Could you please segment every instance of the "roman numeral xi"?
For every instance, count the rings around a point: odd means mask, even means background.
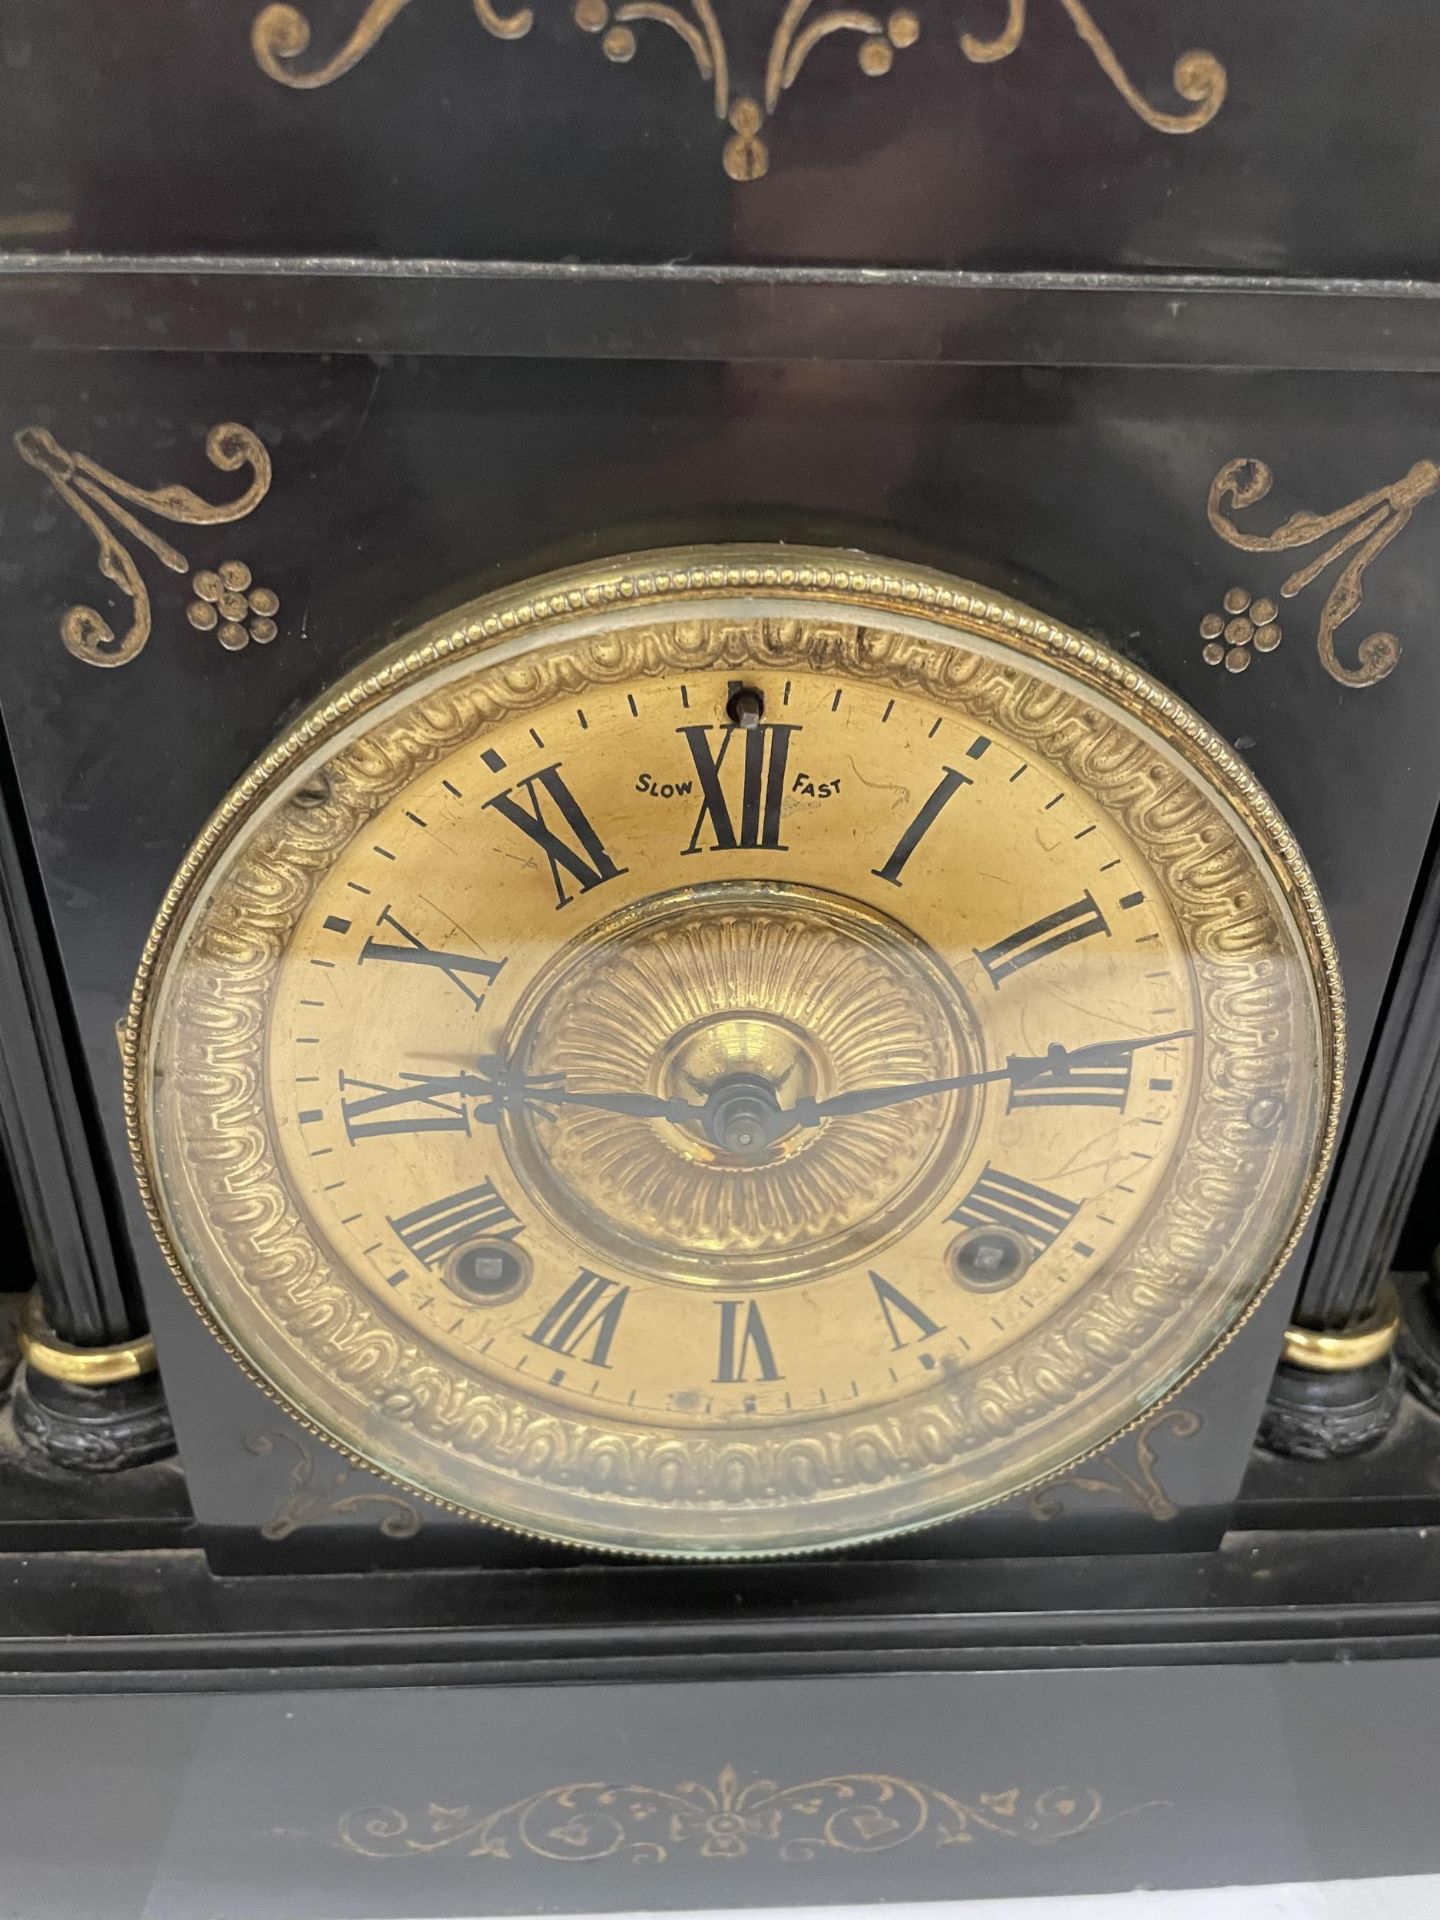
[[[484,802],[541,849],[546,858],[559,909],[569,904],[574,896],[566,889],[567,877],[583,893],[628,871],[616,865],[600,836],[561,775],[559,761]]]

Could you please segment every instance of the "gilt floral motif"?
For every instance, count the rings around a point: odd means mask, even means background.
[[[748,82],[738,74],[724,22],[710,0],[573,0],[572,19],[581,32],[594,36],[607,60],[622,65],[637,57],[644,27],[662,27],[682,41],[710,95],[715,118],[729,129],[722,155],[725,172],[738,183],[759,180],[770,171],[770,154],[764,131],[814,51],[833,35],[854,36],[857,69],[868,79],[882,79],[922,38],[921,15],[907,6],[881,14],[863,7],[817,4],[817,0],[787,0],[770,35],[764,66]],[[412,0],[370,0],[337,50],[306,65],[313,32],[307,15],[292,4],[268,4],[254,19],[251,36],[254,58],[268,77],[290,88],[326,87],[367,55]],[[1125,104],[1146,126],[1166,134],[1190,134],[1209,124],[1225,101],[1227,72],[1213,52],[1187,51],[1175,62],[1171,81],[1184,109],[1157,107],[1135,83],[1084,0],[1057,0],[1074,30]],[[987,35],[961,30],[958,43],[972,64],[993,64],[1018,52],[1028,27],[1027,0],[1006,0],[1007,14],[999,32]],[[493,37],[508,41],[526,37],[536,22],[532,6],[502,13],[491,0],[471,0],[477,20]]]
[[[153,629],[150,595],[127,537],[179,576],[190,574],[190,560],[131,509],[178,524],[208,526],[233,523],[249,516],[266,496],[273,476],[270,455],[257,435],[241,424],[229,422],[213,426],[206,437],[206,457],[222,473],[249,472],[245,489],[232,501],[210,502],[180,484],[147,489],[128,482],[87,455],[66,450],[41,426],[27,426],[13,437],[18,454],[47,480],[55,493],[91,532],[97,544],[99,572],[132,604],[128,629],[118,636],[106,615],[88,605],[73,605],[60,618],[60,632],[65,647],[76,659],[95,667],[120,667],[136,659]],[[269,587],[255,587],[250,569],[243,561],[228,559],[193,576],[188,618],[193,629],[214,632],[222,647],[232,651],[275,638],[279,598]]]
[[[262,1537],[274,1543],[285,1540],[302,1527],[335,1517],[378,1516],[379,1532],[389,1539],[412,1539],[421,1529],[421,1519],[415,1508],[395,1494],[350,1484],[357,1478],[352,1468],[336,1465],[324,1479],[317,1481],[314,1459],[306,1447],[288,1433],[266,1431],[248,1436],[246,1443],[249,1452],[261,1456],[275,1453],[282,1444],[291,1453],[289,1488],[260,1529]]]
[[[683,1857],[725,1862],[764,1852],[798,1865],[826,1854],[873,1854],[915,1844],[939,1849],[993,1839],[1040,1847],[1083,1833],[1105,1820],[1102,1796],[1094,1787],[1055,1787],[1030,1796],[1014,1786],[962,1800],[937,1788],[885,1773],[845,1773],[786,1787],[762,1777],[743,1782],[735,1767],[725,1766],[713,1786],[689,1780],[671,1788],[590,1781],[551,1788],[489,1811],[432,1804],[412,1815],[393,1807],[358,1808],[343,1815],[333,1838],[344,1850],[382,1860],[454,1851],[475,1858],[511,1860],[526,1854],[546,1860],[584,1864],[616,1858],[640,1865],[661,1865]]]
[[[1344,687],[1367,687],[1387,677],[1398,664],[1402,644],[1394,633],[1376,630],[1357,643],[1355,665],[1348,665],[1337,656],[1338,631],[1362,607],[1365,570],[1408,525],[1416,508],[1440,490],[1440,464],[1427,459],[1416,462],[1399,481],[1366,494],[1328,514],[1298,509],[1267,535],[1238,526],[1235,515],[1256,506],[1268,496],[1275,480],[1270,468],[1258,459],[1240,458],[1225,463],[1211,484],[1207,512],[1213,530],[1232,547],[1251,554],[1278,554],[1325,543],[1318,554],[1284,580],[1278,590],[1284,600],[1294,599],[1333,565],[1344,560],[1322,609],[1317,636],[1317,652],[1326,671]],[[1278,610],[1270,599],[1253,603],[1249,588],[1237,587],[1225,597],[1227,621],[1214,628],[1218,615],[1209,615],[1201,626],[1208,661],[1240,672],[1248,661],[1247,647],[1279,643]],[[1224,638],[1229,644],[1216,658],[1211,654]],[[1267,617],[1261,622],[1257,609],[1263,606]]]

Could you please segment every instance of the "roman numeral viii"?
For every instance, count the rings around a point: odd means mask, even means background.
[[[401,936],[400,942],[382,941],[368,936],[359,955],[359,962],[381,961],[430,967],[439,971],[477,1007],[482,1004],[485,990],[495,979],[505,963],[431,949],[397,919],[388,905],[382,909],[376,924],[393,930]]]
[[[558,761],[485,802],[544,851],[557,897],[557,909],[569,904],[573,896],[567,891],[565,876],[577,883],[579,891],[587,891],[628,871],[616,865],[596,830],[561,776]]]
[[[771,1382],[781,1377],[758,1304],[752,1301],[724,1301],[717,1303],[720,1312],[719,1349],[715,1381],[722,1384],[743,1383],[752,1378]],[[756,1370],[753,1376],[750,1370],[752,1361]]]
[[[780,838],[786,767],[791,734],[802,730],[797,725],[764,723],[746,728],[731,725],[718,728],[699,725],[677,729],[688,740],[703,798],[686,854],[701,852],[700,839],[708,824],[711,851],[763,848],[787,851]],[[731,751],[736,734],[743,736],[743,750],[738,757]],[[738,788],[739,810],[738,830],[731,804]],[[721,736],[717,751],[709,741],[713,732]]]
[[[1079,1211],[1078,1203],[988,1165],[948,1218],[971,1229],[1005,1228],[1026,1238],[1038,1254],[1051,1246]]]
[[[631,1289],[590,1270],[582,1269],[575,1280],[562,1293],[526,1338],[554,1353],[582,1360],[599,1368],[609,1367],[609,1353]]]
[[[1110,936],[1110,929],[1100,909],[1088,890],[1081,898],[984,949],[976,949],[976,954],[997,989],[1011,975],[1074,943],[1096,935]]]
[[[410,1253],[426,1267],[439,1267],[454,1248],[478,1237],[512,1239],[522,1231],[521,1222],[500,1196],[492,1182],[488,1181],[431,1203],[399,1217],[389,1216],[389,1223]]]

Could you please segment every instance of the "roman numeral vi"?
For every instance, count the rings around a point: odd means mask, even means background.
[[[752,1360],[758,1370],[754,1377],[768,1382],[781,1378],[759,1307],[754,1301],[724,1301],[717,1303],[721,1317],[716,1382],[723,1384],[743,1383],[751,1378],[750,1367]]]

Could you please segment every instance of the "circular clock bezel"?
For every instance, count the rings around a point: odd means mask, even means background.
[[[763,1558],[834,1548],[910,1532],[1001,1503],[1070,1471],[1171,1400],[1230,1343],[1254,1312],[1294,1249],[1323,1183],[1336,1134],[1343,1078],[1344,1004],[1338,962],[1315,883],[1290,831],[1252,774],[1190,708],[1095,640],[986,589],[928,570],[862,555],[796,548],[746,546],[641,554],[525,582],[461,606],[404,638],[315,704],[238,783],[204,828],[165,896],[139,966],[122,1041],[126,1127],[145,1208],[171,1270],[209,1328],[247,1375],[309,1431],[357,1465],[450,1512],[578,1547],[675,1559]],[[939,643],[1016,655],[1044,677],[1091,697],[1179,760],[1244,836],[1272,884],[1306,964],[1317,1046],[1315,1118],[1291,1228],[1275,1256],[1211,1343],[1126,1418],[1068,1454],[973,1500],[947,1502],[891,1525],[877,1520],[839,1533],[808,1524],[804,1505],[787,1507],[787,1532],[730,1547],[721,1531],[702,1541],[681,1541],[634,1526],[588,1529],[574,1499],[522,1503],[460,1498],[453,1483],[441,1492],[397,1461],[368,1453],[307,1395],[268,1376],[261,1342],[242,1343],[191,1267],[157,1167],[152,1084],[156,1009],[172,958],[196,923],[234,845],[293,798],[323,761],[416,695],[417,683],[512,659],[580,632],[637,627],[645,620],[699,618],[739,599],[757,616],[781,607],[852,622],[861,614]]]

